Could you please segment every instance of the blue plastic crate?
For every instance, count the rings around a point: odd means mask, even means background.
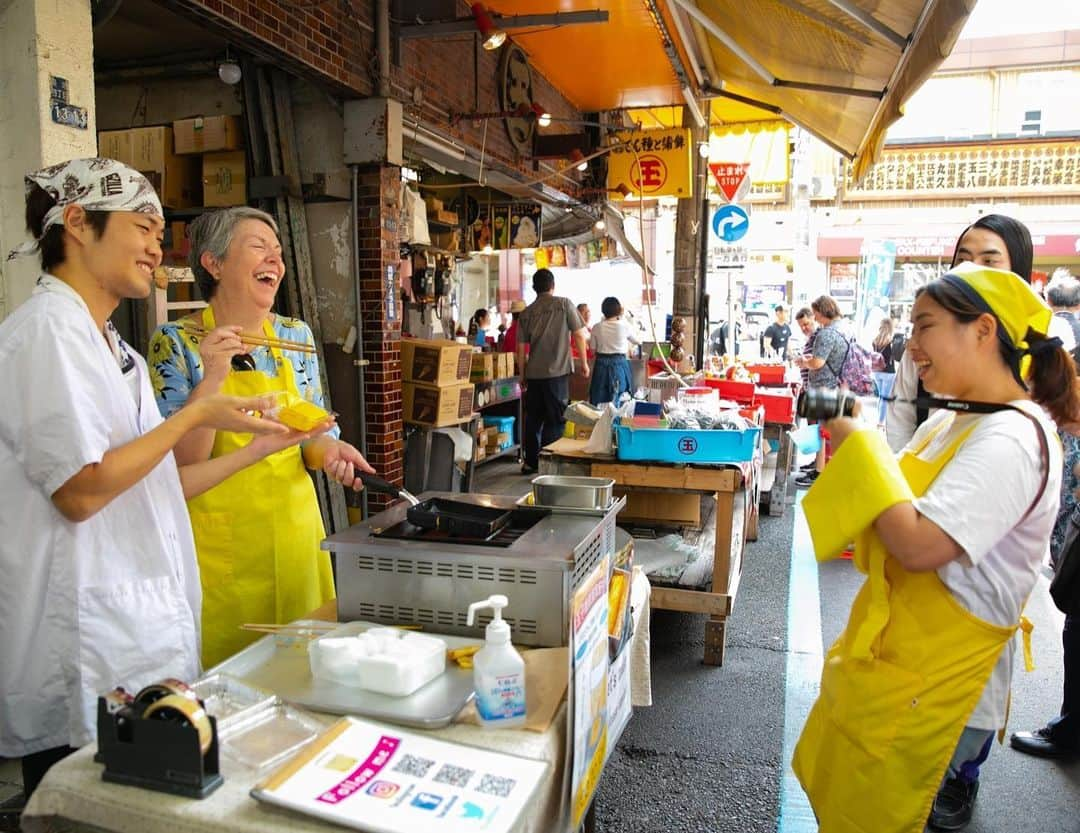
[[[484,415],[482,419],[484,427],[495,426],[499,433],[506,433],[510,435],[512,441],[515,441],[515,428],[516,418],[513,416],[488,416]]]
[[[752,461],[762,430],[759,426],[742,430],[684,430],[665,428],[635,428],[616,426],[618,459],[623,460],[693,463],[738,463]]]

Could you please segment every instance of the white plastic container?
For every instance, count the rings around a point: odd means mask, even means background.
[[[510,627],[502,618],[502,610],[509,604],[505,595],[493,595],[484,601],[471,604],[468,610],[467,624],[472,626],[476,610],[489,607],[494,611],[494,618],[485,629],[485,645],[473,658],[477,713],[482,726],[488,728],[512,728],[522,725],[526,718],[526,685],[524,661],[510,641]]]
[[[376,627],[358,634],[339,635],[336,630],[312,642],[309,651],[311,673],[316,678],[396,697],[406,697],[444,672],[447,647],[445,642],[437,637],[390,628]]]

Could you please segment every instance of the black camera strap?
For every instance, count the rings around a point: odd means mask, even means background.
[[[914,399],[891,397],[884,397],[884,401],[913,404],[918,408],[934,409],[939,408],[959,413],[988,414],[1008,410],[1016,411],[1032,422],[1035,427],[1040,446],[1041,457],[1043,464],[1043,475],[1039,490],[1033,502],[1021,520],[1025,519],[1040,501],[1047,487],[1050,460],[1048,440],[1042,424],[1037,418],[1023,409],[1008,403],[997,403],[934,397],[918,397]]]

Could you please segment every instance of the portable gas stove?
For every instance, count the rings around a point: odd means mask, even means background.
[[[468,538],[415,526],[406,519],[407,504],[402,501],[368,520],[327,538],[322,546],[336,555],[338,617],[343,621],[356,619],[391,624],[417,624],[440,632],[482,638],[489,616],[472,628],[465,625],[468,605],[499,592],[510,599],[505,618],[512,626],[514,642],[547,648],[569,644],[569,607],[573,594],[604,556],[614,555],[616,504],[592,514],[520,507],[511,496],[427,492],[419,498],[440,497],[513,511],[508,523],[488,538]]]

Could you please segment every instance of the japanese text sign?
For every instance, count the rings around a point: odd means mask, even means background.
[[[614,145],[609,155],[607,187],[613,198],[618,198],[617,192],[646,197],[670,196],[682,198],[692,197],[692,165],[690,131],[684,127],[666,130],[636,131],[616,134]]]
[[[747,178],[749,167],[749,163],[718,162],[709,164],[709,168],[720,190],[729,202],[733,201]]]

